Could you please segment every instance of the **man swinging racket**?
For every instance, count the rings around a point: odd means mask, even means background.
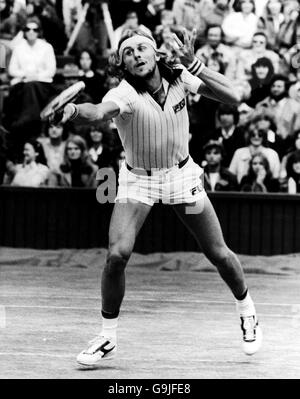
[[[187,56],[187,51],[182,53],[182,57],[188,65],[172,66],[164,62],[153,38],[142,31],[137,30],[127,32],[119,42],[117,54],[111,61],[124,75],[118,87],[111,89],[97,106],[89,103],[77,105],[70,103],[64,107],[63,122],[74,119],[89,122],[114,119],[123,145],[126,156],[120,170],[118,191],[109,228],[109,248],[101,283],[102,307],[102,332],[77,357],[77,363],[87,366],[96,366],[104,360],[115,356],[117,348],[117,329],[119,313],[125,291],[125,269],[133,249],[137,235],[146,218],[155,202],[161,201],[172,206],[183,222],[192,233],[205,255],[216,267],[219,273],[232,292],[241,322],[242,336],[242,348],[247,355],[253,355],[261,347],[262,333],[259,326],[254,304],[249,293],[241,265],[237,257],[225,244],[218,219],[201,183],[202,170],[191,158],[188,152],[189,124],[186,100],[187,93],[199,94],[224,103],[234,104],[239,102],[239,97],[228,79],[204,66],[198,59]],[[185,42],[181,49],[192,47],[194,38],[185,34]]]

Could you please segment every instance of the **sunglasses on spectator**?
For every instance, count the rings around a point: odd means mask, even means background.
[[[253,40],[253,43],[256,44],[263,44],[266,42],[262,40]]]
[[[262,131],[250,131],[249,133],[250,137],[263,137],[264,132]]]
[[[25,30],[25,32],[34,31],[34,32],[38,32],[39,30],[39,28],[35,28],[27,27],[23,30]]]

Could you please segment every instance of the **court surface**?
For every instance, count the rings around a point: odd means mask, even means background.
[[[245,356],[240,349],[241,333],[231,294],[216,272],[211,269],[197,271],[162,268],[154,263],[150,267],[140,264],[129,266],[127,272],[127,291],[120,319],[118,339],[119,348],[117,359],[104,361],[102,366],[95,370],[83,370],[76,364],[75,357],[100,330],[100,277],[102,265],[83,267],[79,264],[71,266],[66,264],[34,265],[29,262],[6,264],[0,263],[0,305],[1,303],[0,378],[50,379],[54,378],[81,379],[95,378],[100,379],[166,379],[227,379],[231,378],[278,379],[300,379],[300,274],[251,273],[246,270],[247,279],[257,308],[264,334],[264,346],[260,353],[252,357]]]

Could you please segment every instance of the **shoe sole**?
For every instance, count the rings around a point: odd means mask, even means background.
[[[96,362],[92,363],[85,363],[81,361],[77,360],[76,360],[79,365],[86,367],[94,367],[100,365],[102,361],[111,360],[116,357],[116,352],[111,352],[101,358]]]
[[[256,341],[252,343],[247,343],[243,342],[243,345],[242,343],[244,353],[248,356],[251,356],[257,353],[260,349],[262,345],[263,338],[263,334],[261,329],[260,326],[257,326],[256,335]],[[247,347],[248,345],[248,349]],[[251,347],[252,345],[252,349]]]

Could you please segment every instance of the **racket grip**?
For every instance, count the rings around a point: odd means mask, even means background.
[[[59,110],[54,112],[54,113],[50,118],[50,122],[52,125],[56,125],[60,123],[62,121],[64,112],[64,108],[63,108]]]

